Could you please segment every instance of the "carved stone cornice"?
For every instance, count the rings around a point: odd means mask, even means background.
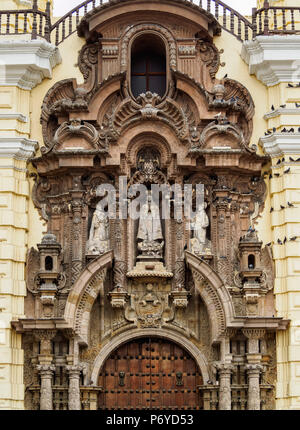
[[[273,86],[278,84],[281,82],[294,82],[295,78],[299,82],[299,77],[295,72],[297,68],[297,61],[300,61],[300,39],[298,35],[286,35],[283,37],[279,35],[270,35],[266,36],[257,36],[254,40],[243,42],[242,51],[241,55],[243,59],[249,66],[250,74],[255,74],[260,81],[267,86]]]
[[[275,133],[268,136],[262,137],[259,142],[265,153],[273,158],[276,158],[285,155],[295,155],[299,154],[300,150],[300,133]],[[300,112],[297,113],[300,115]]]
[[[13,158],[17,160],[22,160],[27,162],[31,158],[32,158],[34,154],[38,147],[38,142],[33,140],[28,139],[23,137],[0,137],[0,158]]]
[[[1,64],[5,64],[5,73],[0,73],[0,86],[15,86],[25,90],[31,90],[44,80],[44,78],[51,78],[53,68],[62,61],[58,48],[49,43],[44,40],[16,40],[7,39],[0,41],[0,60]]]

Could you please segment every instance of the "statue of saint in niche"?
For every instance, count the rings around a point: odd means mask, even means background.
[[[191,249],[193,253],[197,254],[205,252],[205,247],[208,246],[207,235],[207,229],[209,226],[209,219],[206,213],[207,203],[203,202],[203,203],[199,205],[197,210],[196,215],[192,223],[192,227],[194,232],[194,236],[191,240]]]
[[[98,203],[95,211],[93,215],[92,223],[90,231],[89,239],[87,243],[87,255],[101,255],[109,250],[109,222],[108,215],[103,209],[101,203]]]
[[[149,191],[147,202],[141,206],[139,224],[137,239],[142,241],[138,243],[138,248],[141,252],[142,258],[147,258],[156,257],[160,258],[162,255],[162,250],[164,245],[163,238],[160,215],[159,207],[152,199],[151,193]]]

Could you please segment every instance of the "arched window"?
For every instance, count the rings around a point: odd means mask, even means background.
[[[162,97],[166,91],[166,50],[163,41],[157,36],[148,34],[140,37],[135,40],[132,46],[131,55],[131,90],[134,97],[138,97],[139,95],[148,91],[159,94]]]
[[[255,256],[251,254],[248,257],[248,268],[250,269],[254,269],[255,267]]]
[[[48,256],[45,259],[45,270],[48,271],[52,271],[53,269],[53,261],[52,257]]]

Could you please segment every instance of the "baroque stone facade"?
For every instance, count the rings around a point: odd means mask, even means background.
[[[31,159],[34,204],[47,229],[40,243],[27,252],[25,317],[13,322],[14,330],[22,335],[25,355],[24,376],[26,409],[60,410],[111,409],[118,403],[123,409],[186,408],[213,410],[274,409],[276,374],[276,332],[286,330],[289,321],[275,316],[273,257],[269,246],[264,246],[257,232],[257,222],[264,209],[267,191],[262,171],[270,161],[269,156],[260,155],[251,141],[255,108],[251,93],[242,83],[230,78],[217,79],[222,54],[213,41],[222,31],[214,17],[183,2],[168,2],[163,11],[158,11],[156,2],[148,9],[143,2],[136,2],[133,15],[130,1],[112,4],[114,18],[111,22],[111,7],[86,14],[78,27],[78,35],[86,40],[79,53],[78,66],[83,76],[82,84],[71,78],[62,80],[50,88],[43,101],[40,119],[44,143],[39,154]],[[117,218],[107,218],[100,206],[99,185],[110,185],[118,198],[122,193],[120,178],[126,178],[125,188],[135,185],[143,185],[150,189],[151,185],[204,185],[204,199],[191,228],[187,216],[176,220],[174,196],[170,196],[171,204],[171,219],[162,219],[160,207],[145,203],[145,219],[122,218],[122,205],[116,204]],[[133,89],[136,84],[134,69],[135,56],[140,56],[139,45],[153,41],[152,56],[157,52],[165,71],[155,73],[165,79],[165,92],[148,87],[135,98]],[[155,391],[147,388],[148,376],[155,378]],[[169,378],[171,389],[166,393],[163,378]],[[148,71],[144,73],[149,83],[154,75]]]

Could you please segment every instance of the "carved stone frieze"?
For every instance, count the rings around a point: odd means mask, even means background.
[[[136,292],[131,295],[129,307],[126,310],[125,316],[128,321],[135,322],[141,328],[160,328],[165,322],[169,321],[172,314],[172,311],[169,304],[169,293],[157,290],[157,284],[149,282],[143,283],[138,284],[138,288],[134,290]]]
[[[53,141],[54,148],[58,148],[64,142],[71,139],[73,137],[81,137],[87,141],[91,145],[91,149],[99,151],[106,151],[107,149],[105,137],[101,137],[101,135],[92,124],[86,122],[79,119],[71,119],[70,122],[66,122],[61,125],[56,131]],[[79,150],[84,148],[78,148]]]

